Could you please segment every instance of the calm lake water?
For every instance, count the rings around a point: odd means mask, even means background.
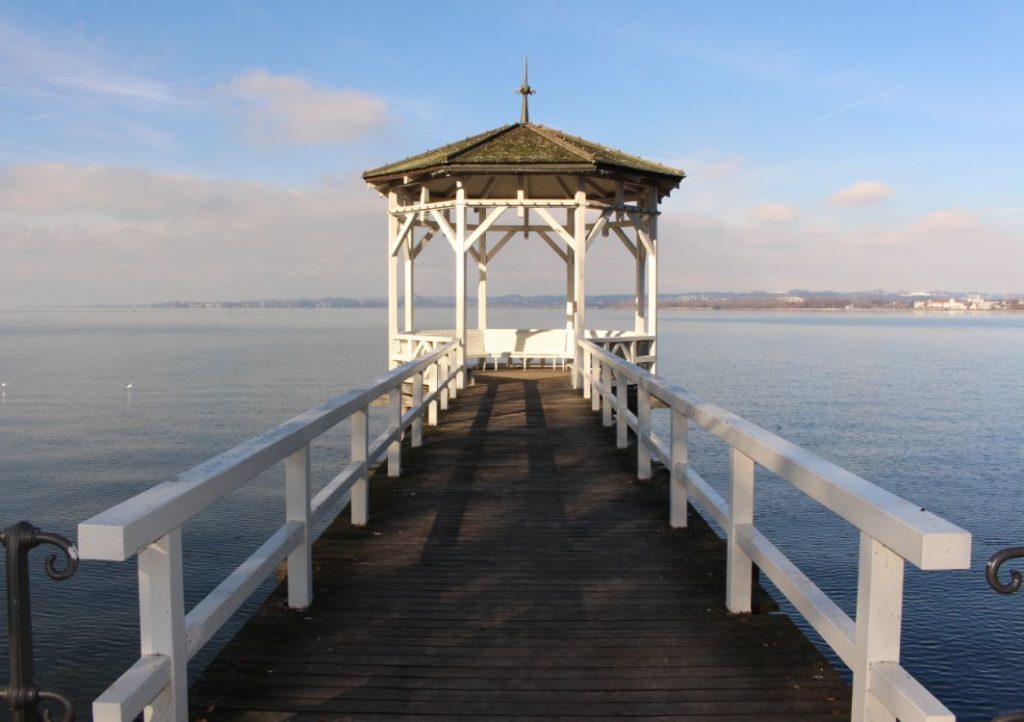
[[[999,596],[985,584],[983,565],[994,550],[1024,542],[1024,316],[923,314],[662,312],[658,359],[661,375],[968,529],[974,535],[973,568],[965,572],[906,572],[903,665],[963,719],[981,719],[1024,704],[1024,594]],[[385,316],[379,310],[32,311],[0,312],[0,379],[8,383],[0,402],[0,525],[23,518],[74,539],[78,522],[330,397],[378,376],[384,368]],[[33,598],[39,681],[71,695],[85,719],[90,701],[138,657],[135,564],[86,562],[69,582],[51,582],[40,572],[45,553],[33,553]],[[851,615],[855,605],[857,533],[775,478],[758,477],[757,525]],[[184,529],[188,602],[193,605],[282,522],[281,472],[275,469],[196,519]],[[725,445],[694,432],[690,463],[721,490],[727,465]],[[322,485],[335,471],[348,441],[341,429],[314,446],[314,485]],[[559,326],[559,310],[521,311],[493,309],[492,326]],[[619,312],[594,312],[588,320],[593,327],[630,328],[632,316]],[[259,600],[252,601],[192,667],[197,671]],[[444,328],[452,311],[421,312],[419,324]],[[0,684],[7,679],[6,658],[0,660]],[[0,632],[0,648],[6,649],[6,629]]]

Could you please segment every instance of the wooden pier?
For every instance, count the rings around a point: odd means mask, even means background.
[[[777,614],[732,615],[724,607],[726,546],[691,508],[687,528],[670,529],[667,473],[638,483],[635,450],[616,450],[615,434],[570,385],[568,372],[532,369],[477,372],[474,385],[459,392],[436,427],[425,429],[422,448],[402,450],[402,477],[389,478],[382,466],[370,480],[370,523],[359,528],[340,516],[313,547],[314,603],[308,610],[289,610],[283,583],[190,690],[191,718],[228,719],[540,718],[829,719],[849,717],[850,689],[786,616]],[[769,604],[762,590],[755,590],[755,609]]]

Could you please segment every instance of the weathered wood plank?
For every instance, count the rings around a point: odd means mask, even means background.
[[[399,719],[429,715],[433,719],[607,718],[624,715],[652,719],[832,719],[849,715],[849,688],[786,617],[778,615],[729,615],[724,608],[725,547],[691,507],[686,528],[670,529],[667,477],[637,483],[635,449],[616,450],[615,434],[570,388],[567,373],[533,369],[477,373],[475,385],[460,392],[437,427],[424,430],[423,447],[403,449],[402,478],[388,479],[383,469],[372,477],[368,526],[354,527],[342,517],[326,530],[314,550],[315,604],[304,612],[288,611],[280,588],[204,673],[193,689],[193,715],[212,719]]]

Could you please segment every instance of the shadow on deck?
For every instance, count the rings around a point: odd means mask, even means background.
[[[669,529],[666,481],[635,482],[635,452],[615,450],[614,434],[570,387],[564,371],[478,372],[475,385],[459,394],[437,428],[426,430],[422,449],[403,449],[403,477],[388,480],[381,469],[371,480],[371,516],[368,528],[351,528],[344,515],[327,530],[314,549],[315,603],[307,612],[288,611],[280,588],[216,659],[193,688],[193,716],[214,719],[378,719],[417,716],[439,719],[562,718],[597,719],[620,716],[640,718],[793,720],[849,717],[849,688],[786,617],[776,614],[733,616],[724,611],[724,546],[692,508],[688,530]]]

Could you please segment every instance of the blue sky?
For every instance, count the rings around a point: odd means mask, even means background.
[[[0,307],[40,303],[141,303],[169,299],[383,294],[383,203],[357,178],[362,170],[517,119],[521,56],[530,56],[533,120],[686,169],[688,177],[664,206],[662,288],[666,291],[808,288],[917,290],[939,288],[1001,292],[1024,292],[1024,6],[1019,3],[554,3],[195,3],[0,3],[0,260],[5,268]],[[491,273],[499,292],[551,293],[560,291],[561,270],[535,272],[543,249],[523,246]],[[597,253],[588,268],[594,292],[628,291],[615,248]],[[439,250],[425,265],[421,292],[450,293],[449,262]]]

